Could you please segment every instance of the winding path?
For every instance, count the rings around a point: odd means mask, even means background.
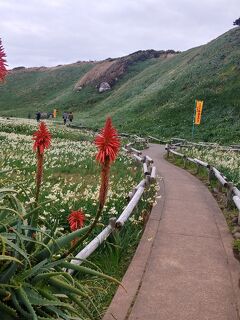
[[[173,165],[164,160],[164,147],[152,144],[146,152],[153,159],[159,175],[160,191],[157,204],[153,209],[142,238],[134,257],[123,279],[123,284],[127,291],[119,288],[103,320],[215,320],[239,320],[239,274],[240,266],[233,256],[231,246],[232,239],[223,216],[214,198],[205,186],[196,178],[184,170]]]

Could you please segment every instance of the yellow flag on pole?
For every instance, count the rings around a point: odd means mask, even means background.
[[[196,100],[196,109],[195,118],[195,122],[193,122],[197,125],[199,125],[201,121],[202,110],[203,106],[203,101],[200,101]]]

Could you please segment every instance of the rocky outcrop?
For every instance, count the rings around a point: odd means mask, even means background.
[[[102,82],[100,85],[98,90],[100,94],[101,93],[107,91],[111,89],[111,86],[106,82]]]
[[[178,53],[173,50],[162,51],[148,50],[138,51],[127,56],[119,58],[113,59],[109,58],[103,61],[95,63],[95,66],[80,79],[75,86],[75,91],[80,91],[84,86],[89,85],[93,85],[97,88],[99,92],[103,92],[110,89],[118,80],[127,71],[129,66],[140,61],[144,61],[148,59],[159,58],[167,58]],[[101,86],[104,82],[108,84],[107,90],[105,85],[103,90]]]
[[[115,62],[115,60],[109,61],[110,60],[106,60],[101,62],[96,63],[94,67],[89,71],[79,80],[75,86],[75,90],[79,91],[80,90],[85,86],[89,84],[95,85],[98,90],[101,83],[106,82],[110,85],[113,83],[109,80],[109,73],[111,73],[111,69]]]

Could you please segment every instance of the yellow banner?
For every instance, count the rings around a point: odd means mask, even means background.
[[[198,125],[200,124],[201,120],[202,111],[203,105],[203,101],[200,101],[196,100],[196,107],[195,120],[195,124]]]

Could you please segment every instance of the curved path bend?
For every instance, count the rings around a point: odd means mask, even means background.
[[[232,238],[220,209],[208,189],[196,178],[184,170],[175,166],[164,160],[164,147],[152,144],[146,152],[154,161],[159,178],[160,189],[157,204],[153,209],[141,240],[134,257],[122,281],[126,291],[119,287],[113,300],[103,319],[108,320],[234,320],[239,320],[239,273],[240,267],[237,261],[233,256],[231,246]]]

